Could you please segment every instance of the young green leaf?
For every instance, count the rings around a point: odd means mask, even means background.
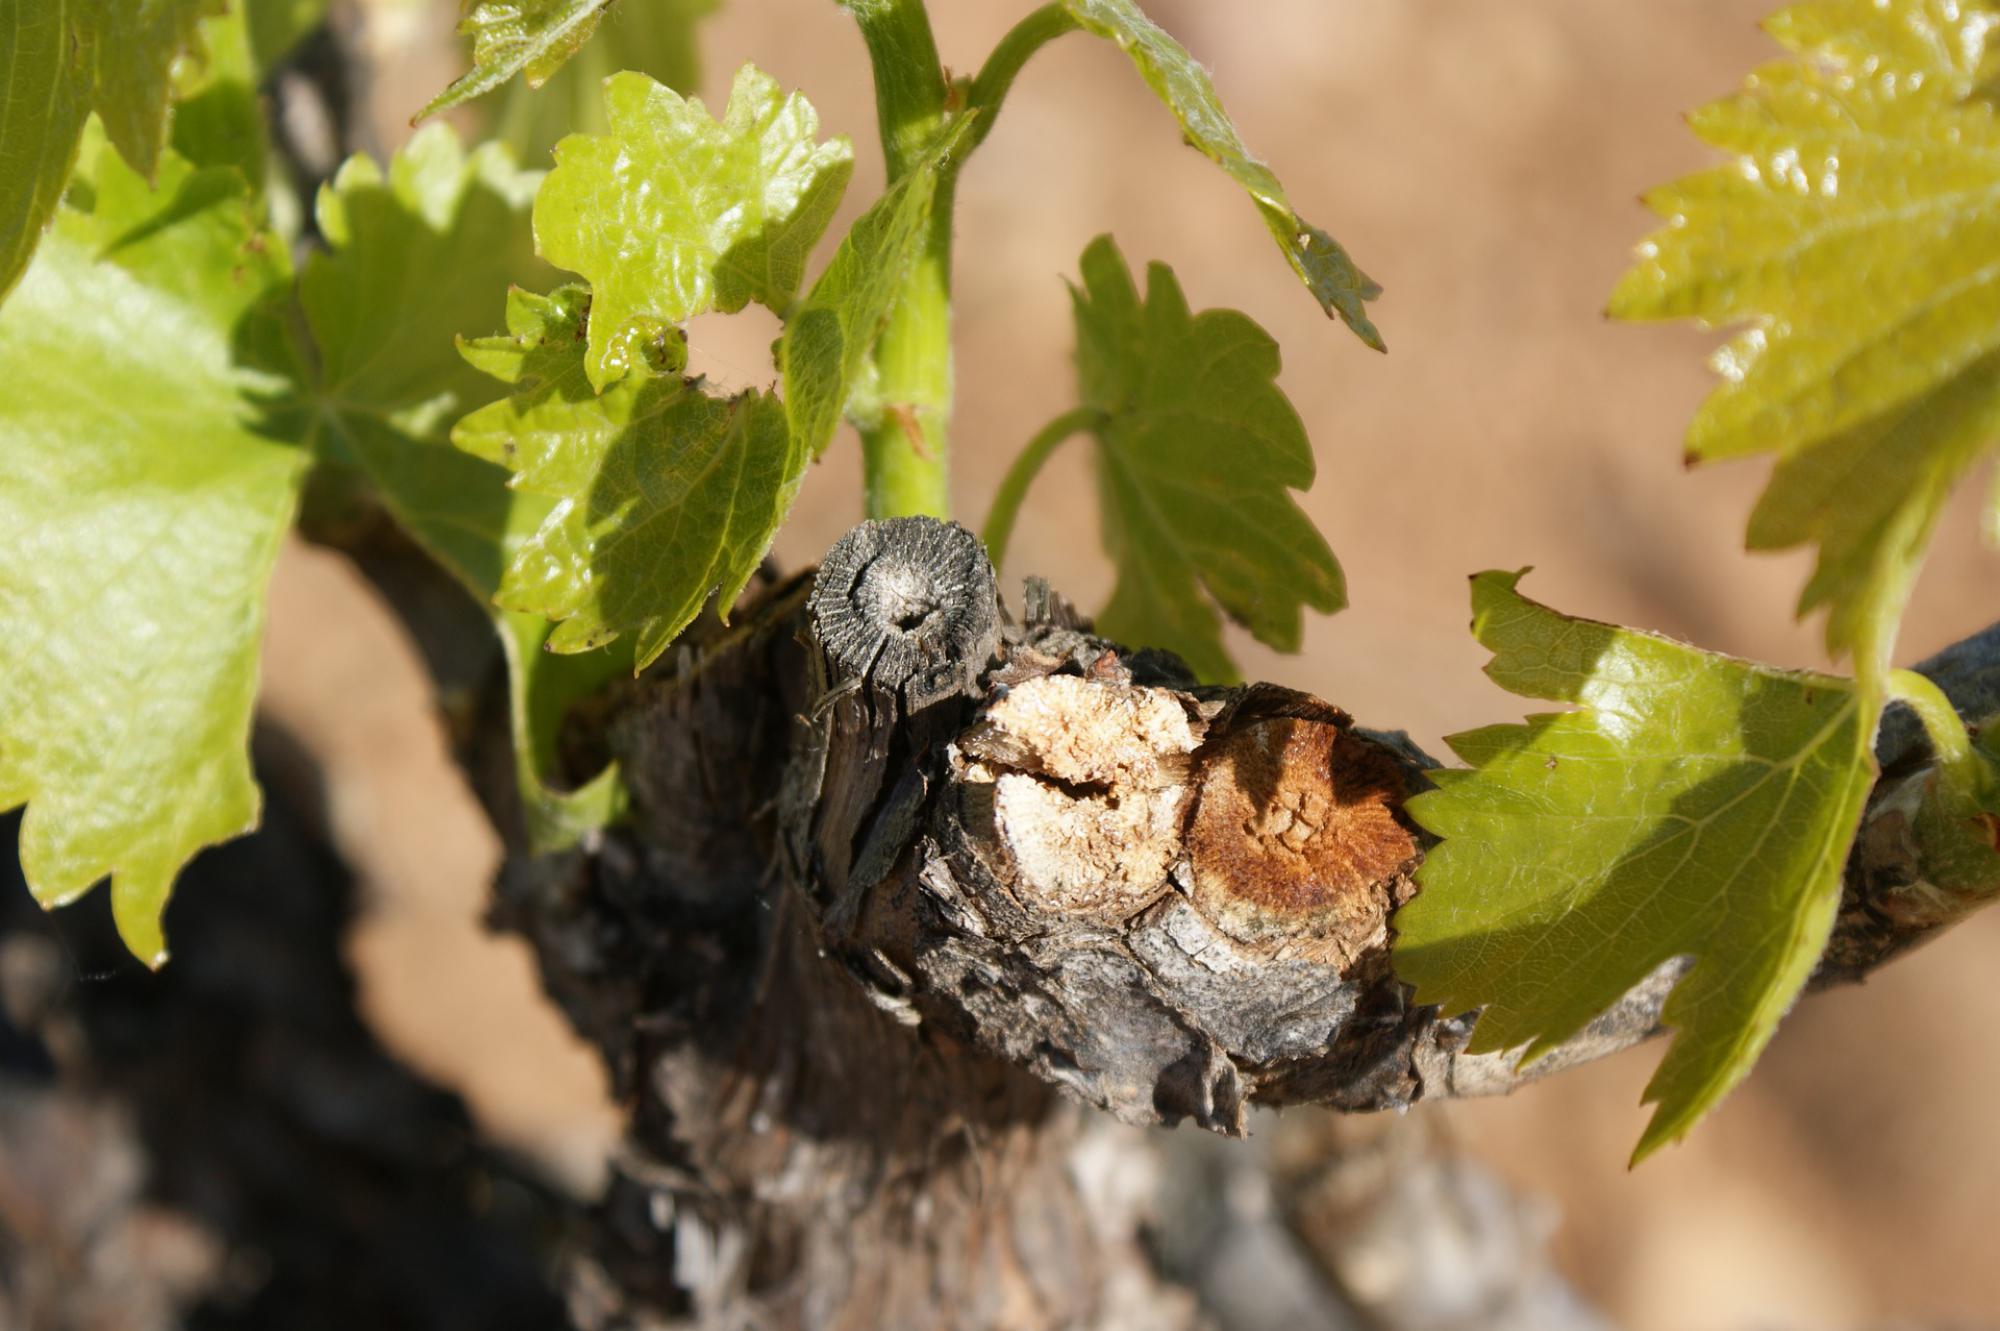
[[[98,154],[88,212],[65,208],[0,319],[0,426],[0,668],[0,808],[29,804],[19,837],[22,869],[40,901],[67,902],[109,873],[115,921],[129,948],[155,966],[167,955],[160,919],[176,872],[199,849],[254,827],[260,805],[247,754],[265,588],[302,472],[303,452],[266,434],[257,402],[276,386],[244,365],[263,356],[264,304],[286,277],[283,246],[255,226],[242,178],[233,169],[196,170],[170,153],[160,158],[158,194],[112,153]]]
[[[470,454],[512,468],[516,488],[558,501],[536,533],[523,545],[503,577],[496,601],[506,608],[560,620],[546,644],[552,652],[586,651],[634,632],[637,669],[657,658],[714,593],[725,611],[755,572],[796,494],[805,464],[776,399],[754,391],[721,400],[680,376],[678,357],[659,368],[637,367],[596,394],[589,383],[584,342],[592,301],[584,289],[571,286],[547,298],[516,291],[508,303],[509,336],[468,343],[467,359],[518,389],[513,396],[465,417],[453,431],[453,442]]]
[[[1275,173],[1250,154],[1221,103],[1208,74],[1183,46],[1146,16],[1133,0],[1063,0],[1064,7],[1083,29],[1116,43],[1131,59],[1143,79],[1179,121],[1187,141],[1215,163],[1248,193],[1289,263],[1329,316],[1338,316],[1367,346],[1385,350],[1380,334],[1367,316],[1366,304],[1381,295],[1381,287],[1360,270],[1334,237],[1298,217]]]
[[[321,456],[361,471],[403,527],[485,602],[492,594],[515,545],[538,523],[544,511],[519,512],[523,501],[506,488],[504,472],[466,457],[448,444],[451,421],[500,395],[496,385],[463,363],[455,348],[456,336],[494,323],[509,283],[546,274],[533,257],[526,216],[539,175],[518,171],[503,150],[489,146],[468,156],[449,127],[428,126],[391,160],[387,173],[365,155],[348,160],[317,200],[317,216],[330,248],[312,255],[300,282],[300,298],[315,347],[316,374],[307,394],[314,435]]]
[[[966,138],[971,121],[962,117],[946,128],[924,156],[856,221],[804,301],[789,316],[776,352],[783,381],[785,410],[806,462],[817,457],[828,445],[867,367],[867,359],[903,288],[903,280],[925,245],[937,191],[949,162]]]
[[[452,448],[448,431],[458,417],[503,396],[504,387],[466,363],[455,347],[460,334],[494,325],[510,283],[545,280],[550,271],[532,253],[528,213],[539,174],[519,171],[504,150],[491,144],[467,155],[449,128],[432,125],[419,133],[383,170],[365,156],[348,161],[319,199],[317,216],[330,248],[312,256],[301,283],[301,298],[317,351],[318,378],[308,391],[307,407],[323,457],[362,472],[396,521],[491,612],[509,661],[515,748],[528,837],[537,850],[555,849],[614,816],[619,786],[610,768],[573,793],[552,789],[555,727],[566,704],[594,690],[627,662],[609,651],[563,664],[541,652],[548,626],[493,606],[506,572],[550,514],[550,500],[510,489],[507,470]]]
[[[170,139],[174,152],[198,167],[234,166],[257,194],[264,192],[269,156],[264,110],[257,86],[260,77],[254,58],[248,17],[241,6],[200,21],[198,49],[176,63],[173,73],[173,110]]]
[[[1281,362],[1276,342],[1245,315],[1224,309],[1192,314],[1170,268],[1152,263],[1143,304],[1123,257],[1109,237],[1101,237],[1085,250],[1074,298],[1080,397],[1102,414],[1095,428],[1104,541],[1119,572],[1112,596],[1097,621],[1110,638],[1174,649],[1205,679],[1234,679],[1235,669],[1222,644],[1218,614],[1200,590],[1259,639],[1282,650],[1298,650],[1304,605],[1330,614],[1346,604],[1342,574],[1329,548],[1287,491],[1309,487],[1316,473],[1311,448],[1299,417],[1275,381]]]
[[[616,74],[603,87],[610,134],[569,136],[556,147],[557,162],[534,202],[534,230],[539,250],[551,263],[587,278],[594,295],[586,366],[593,386],[601,389],[635,366],[634,346],[657,337],[661,329],[712,308],[732,312],[754,300],[782,314],[796,292],[809,251],[826,228],[852,171],[852,148],[844,137],[817,143],[818,115],[800,94],[783,95],[774,80],[748,64],[739,71],[722,122],[715,121],[698,99],[686,99],[642,74]]]
[[[0,7],[0,51],[7,52],[8,77],[0,88],[0,297],[4,297],[23,271],[58,203],[75,162],[86,117],[95,109],[113,146],[142,176],[153,177],[164,147],[173,62],[192,42],[201,16],[221,12],[225,0],[18,0]]]
[[[1420,869],[1421,893],[1397,914],[1396,969],[1423,1001],[1456,1013],[1482,1008],[1469,1048],[1480,1053],[1522,1048],[1530,1061],[1571,1037],[1652,972],[1676,957],[1693,961],[1672,992],[1661,1019],[1678,1034],[1645,1093],[1657,1106],[1634,1160],[1681,1136],[1747,1073],[1822,953],[1840,897],[1842,871],[1875,770],[1871,747],[1879,710],[1844,679],[1775,670],[1642,633],[1561,615],[1518,594],[1519,574],[1486,572],[1473,579],[1474,635],[1495,653],[1486,673],[1516,695],[1578,704],[1581,709],[1458,734],[1447,742],[1474,769],[1433,773],[1439,788],[1410,800],[1409,814],[1443,840]]]
[[[509,145],[523,163],[542,164],[562,136],[573,133],[604,134],[610,129],[601,88],[606,78],[624,69],[640,72],[685,95],[699,86],[701,66],[697,29],[701,21],[716,9],[720,0],[648,0],[614,5],[594,38],[538,89],[521,80],[508,84],[499,100],[493,122],[493,136]]]
[[[510,283],[545,281],[550,271],[535,259],[527,219],[539,174],[519,170],[503,149],[489,145],[468,155],[448,126],[425,128],[383,168],[363,155],[349,160],[317,199],[317,218],[329,247],[308,260],[299,293],[316,349],[317,371],[312,393],[322,452],[367,471],[392,507],[417,500],[462,506],[477,502],[505,510],[509,502],[499,474],[474,466],[448,445],[449,426],[458,416],[500,396],[500,389],[458,357],[456,337],[491,327],[499,320]],[[482,533],[463,549],[450,547],[454,531],[492,529],[462,511],[442,524],[405,519],[415,533],[472,585],[497,579],[496,555]],[[472,485],[463,478],[482,473],[493,483]]]
[[[1779,465],[1749,524],[1749,545],[1760,550],[1817,542],[1818,566],[1801,599],[1801,614],[1826,606],[1828,648],[1853,654],[1865,685],[1877,687],[1904,604],[1945,496],[2000,435],[2000,126],[1992,102],[1973,96],[1995,11],[1988,3],[1940,4],[1933,0],[1808,0],[1774,16],[1768,30],[1798,57],[1760,68],[1742,91],[1692,116],[1695,132],[1735,160],[1653,192],[1646,201],[1669,224],[1652,237],[1612,298],[1611,313],[1624,319],[1693,317],[1715,325],[1749,325],[1716,358],[1725,380],[1697,413],[1686,442],[1693,460],[1775,451]]]
[[[473,42],[473,67],[430,101],[416,117],[419,121],[490,92],[522,72],[531,88],[539,88],[590,38],[614,0],[467,0],[467,11],[459,26],[459,32]]]
[[[545,649],[555,625],[541,615],[501,611],[497,620],[508,669],[510,722],[517,781],[527,843],[536,855],[571,848],[582,836],[623,819],[627,803],[624,779],[615,760],[574,789],[558,789],[547,778],[561,769],[558,739],[564,717],[574,704],[597,693],[618,676],[631,673],[630,654],[614,649],[563,655]]]

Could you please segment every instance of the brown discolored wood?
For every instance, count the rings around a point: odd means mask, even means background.
[[[1292,953],[1345,963],[1384,939],[1390,913],[1408,894],[1408,877],[1420,847],[1396,814],[1405,793],[1399,763],[1381,747],[1356,737],[1342,721],[1279,716],[1236,727],[1204,754],[1187,842],[1194,905],[1205,917],[1239,942],[1289,947]]]

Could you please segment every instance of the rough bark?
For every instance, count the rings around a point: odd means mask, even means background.
[[[631,1140],[574,1285],[573,1312],[586,1327],[685,1323],[798,1327],[1182,1326],[1195,1312],[1139,1245],[1135,1208],[1103,1185],[1107,1136],[1080,1129],[1078,1104],[1139,1124],[1194,1123],[1238,1134],[1251,1106],[1312,1102],[1355,1111],[1512,1089],[1523,1077],[1504,1058],[1463,1054],[1471,1019],[1415,1005],[1389,965],[1390,913],[1410,895],[1425,840],[1400,811],[1429,762],[1399,736],[1363,731],[1333,705],[1274,687],[1198,688],[1173,658],[1098,640],[1047,588],[1031,584],[1019,619],[1004,614],[978,543],[961,529],[921,519],[859,527],[831,551],[817,578],[772,585],[736,613],[737,626],[591,709],[585,750],[615,753],[633,790],[633,819],[570,855],[509,864],[498,917],[532,939],[552,992],[603,1053],[632,1112]],[[1846,904],[1821,982],[1852,979],[1959,917],[1969,903],[1926,884],[1906,805],[1930,773],[1920,737],[1899,723],[1885,729],[1885,775],[1849,871]],[[1647,1038],[1678,969],[1669,965],[1534,1071],[1536,1076]],[[1929,666],[1968,710],[1988,705],[2000,673],[2000,632],[1991,632]]]
[[[793,884],[781,870],[780,831],[819,808],[821,835],[847,868],[874,863],[855,827],[875,823],[869,781],[910,757],[867,750],[899,729],[869,724],[869,708],[893,706],[875,692],[813,693],[797,629],[807,583],[776,586],[743,630],[682,662],[673,677],[638,682],[611,710],[608,739],[632,787],[637,817],[584,852],[512,863],[501,884],[498,917],[531,937],[554,995],[604,1055],[633,1119],[611,1194],[578,1247],[571,1312],[581,1327],[674,1325],[859,1328],[1096,1326],[1169,1329],[1193,1324],[1193,1299],[1155,1279],[1140,1242],[1135,1200],[1112,1186],[1129,1140],[1095,1134],[1046,1082],[883,1001],[878,959],[828,950],[825,920],[841,903],[833,879]],[[816,805],[798,805],[809,779],[788,768],[796,729],[825,736],[833,724],[841,752],[811,748]],[[938,704],[954,717],[965,701],[955,684]]]

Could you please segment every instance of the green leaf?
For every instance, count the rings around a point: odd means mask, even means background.
[[[1275,380],[1281,363],[1277,343],[1245,315],[1224,309],[1192,314],[1170,267],[1152,263],[1143,304],[1122,256],[1108,236],[1086,249],[1074,298],[1080,397],[1103,414],[1095,429],[1104,542],[1118,570],[1117,584],[1097,623],[1105,635],[1131,643],[1164,646],[1182,655],[1204,680],[1233,680],[1236,670],[1222,644],[1218,613],[1200,591],[1262,641],[1283,651],[1298,650],[1305,604],[1329,614],[1346,604],[1342,573],[1326,543],[1288,493],[1311,485],[1316,469],[1304,426]]]
[[[1329,316],[1338,316],[1366,345],[1384,351],[1383,339],[1366,314],[1366,304],[1381,295],[1381,287],[1360,270],[1335,238],[1297,216],[1276,174],[1248,151],[1222,104],[1206,71],[1174,38],[1150,20],[1132,0],[1063,0],[1064,7],[1084,30],[1115,42],[1131,59],[1141,76],[1179,121],[1187,142],[1213,161],[1248,193],[1289,263]]]
[[[65,5],[50,3],[12,3],[0,9],[0,46],[8,51],[10,75],[0,95],[0,296],[4,296],[21,274],[59,202],[74,160],[90,100],[90,80],[80,52],[72,47]]]
[[[631,673],[630,655],[614,649],[561,655],[546,650],[554,625],[541,615],[502,611],[497,620],[508,668],[510,723],[515,754],[517,782],[529,850],[544,855],[575,845],[584,835],[622,820],[627,808],[626,790],[618,764],[613,761],[574,789],[557,789],[546,776],[561,770],[557,741],[564,717],[574,704],[599,692],[617,676]]]
[[[1973,99],[1994,8],[1930,0],[1812,0],[1779,13],[1767,27],[1797,57],[1758,69],[1742,91],[1693,115],[1695,132],[1734,159],[1650,194],[1646,202],[1669,223],[1649,240],[1612,298],[1611,312],[1621,318],[1682,318],[1746,327],[1715,358],[1725,380],[1695,416],[1686,446],[1695,461],[1774,451],[1779,463],[1748,527],[1752,549],[1818,544],[1818,566],[1802,597],[1801,614],[1826,605],[1828,649],[1853,653],[1864,685],[1879,688],[1909,589],[1946,495],[2000,434],[2000,122],[1990,101]]]
[[[1396,968],[1422,1001],[1455,1013],[1482,1008],[1469,1048],[1480,1053],[1518,1048],[1531,1060],[1568,1039],[1669,959],[1693,960],[1664,1007],[1663,1022],[1678,1033],[1645,1094],[1657,1107],[1633,1158],[1681,1136],[1746,1074],[1819,960],[1839,902],[1843,866],[1876,771],[1870,747],[1880,711],[1846,680],[1758,666],[1648,634],[1561,615],[1517,594],[1518,574],[1486,572],[1473,579],[1474,635],[1495,654],[1486,672],[1510,693],[1578,704],[1580,709],[1454,735],[1447,742],[1474,770],[1433,773],[1440,788],[1409,801],[1410,816],[1443,840],[1420,869],[1421,893],[1397,914]]]
[[[720,0],[648,0],[614,5],[593,40],[538,89],[521,80],[507,84],[494,119],[494,136],[511,146],[522,162],[543,163],[558,141],[567,133],[604,134],[610,129],[601,89],[604,80],[621,69],[640,72],[685,95],[699,86],[701,69],[697,36],[698,24],[717,9]]]
[[[139,173],[152,178],[166,141],[166,126],[174,62],[192,44],[200,18],[225,13],[229,0],[52,0],[40,0],[73,14],[71,32],[80,50],[91,58],[94,83],[92,102],[112,144]]]
[[[192,43],[199,18],[221,11],[224,0],[13,0],[0,8],[0,51],[5,51],[8,76],[0,91],[0,296],[4,296],[20,276],[55,211],[76,159],[85,119],[95,109],[113,146],[144,176],[153,176],[164,147],[173,61]]]
[[[437,96],[415,117],[418,121],[488,93],[523,72],[530,88],[539,88],[590,38],[614,0],[466,0],[466,13],[459,26],[460,33],[472,41],[474,66]]]
[[[971,120],[961,117],[946,127],[922,157],[855,222],[807,296],[788,317],[777,350],[787,416],[806,461],[823,453],[869,370],[868,357],[904,288],[904,279],[924,249],[937,193],[952,158],[968,139]]]
[[[64,209],[17,291],[0,313],[0,403],[0,727],[0,809],[28,803],[19,841],[22,867],[39,901],[64,903],[110,874],[114,917],[128,947],[155,966],[167,955],[160,920],[174,876],[195,851],[254,827],[260,805],[247,754],[265,588],[302,472],[302,451],[265,433],[259,403],[279,385],[246,368],[270,329],[264,304],[286,278],[283,247],[256,226],[241,177],[233,169],[196,170],[170,153],[159,159],[159,193],[113,155],[100,153],[86,189],[93,210]]]
[[[256,85],[260,77],[253,57],[249,22],[242,7],[201,20],[196,48],[174,68],[173,95],[176,104],[170,127],[173,151],[197,166],[234,166],[258,193],[265,189],[268,158],[264,108]]]
[[[852,170],[852,147],[843,137],[817,144],[818,115],[799,94],[784,95],[770,78],[748,64],[739,71],[722,122],[715,121],[698,99],[686,99],[642,74],[618,74],[603,85],[609,135],[573,135],[557,145],[556,164],[536,198],[533,226],[540,251],[551,263],[587,278],[594,294],[587,365],[592,385],[601,389],[634,366],[633,348],[656,339],[664,327],[711,309],[734,312],[753,300],[783,314],[797,289],[808,253],[829,222]]]
[[[490,611],[510,663],[515,743],[530,843],[549,850],[615,813],[616,775],[608,769],[575,793],[553,790],[555,727],[566,705],[592,691],[622,664],[608,652],[576,665],[559,665],[540,651],[545,631],[491,605],[506,572],[550,513],[549,500],[509,489],[507,471],[451,447],[449,429],[458,417],[500,397],[504,389],[460,358],[456,338],[497,323],[511,282],[545,280],[550,271],[533,257],[528,213],[539,175],[518,170],[504,149],[488,144],[468,156],[447,126],[431,126],[420,132],[391,162],[387,173],[365,156],[348,161],[318,200],[318,217],[330,249],[312,256],[301,283],[301,298],[316,348],[317,374],[304,404],[324,457],[363,473],[395,519]]]
[[[307,404],[321,455],[363,472],[401,525],[484,602],[492,595],[516,542],[540,520],[540,510],[522,515],[500,469],[480,465],[449,446],[451,421],[498,396],[495,386],[459,359],[454,339],[497,320],[509,282],[539,276],[526,223],[537,175],[517,170],[504,150],[489,145],[468,156],[449,127],[428,126],[391,160],[387,173],[365,155],[348,160],[319,197],[316,215],[330,248],[312,255],[300,282],[300,296],[314,344],[316,369]]]
[[[270,70],[290,54],[295,47],[325,21],[329,0],[246,0],[249,37],[255,68],[261,72]]]
[[[546,280],[549,270],[535,259],[526,219],[540,175],[519,170],[504,150],[490,144],[468,155],[448,126],[428,126],[391,160],[387,173],[366,155],[349,159],[317,200],[317,220],[330,248],[311,257],[301,281],[301,298],[316,347],[316,407],[336,446],[352,450],[364,468],[394,468],[412,455],[412,444],[431,445],[435,466],[464,466],[445,438],[453,419],[498,396],[494,384],[461,361],[454,344],[458,335],[491,327],[501,318],[509,283]],[[383,486],[392,499],[402,486]]]
[[[586,373],[585,326],[594,307],[585,289],[570,286],[546,298],[516,291],[508,304],[509,336],[469,342],[466,359],[516,387],[515,395],[464,418],[452,436],[466,452],[514,470],[514,486],[558,501],[506,570],[496,599],[501,606],[559,620],[546,648],[561,653],[591,650],[626,632],[636,634],[636,669],[657,658],[714,593],[725,611],[755,572],[795,496],[806,465],[777,400],[756,391],[719,399],[680,376],[680,363],[635,369],[596,394]]]

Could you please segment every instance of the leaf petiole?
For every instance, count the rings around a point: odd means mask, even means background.
[[[1079,406],[1061,414],[1040,430],[1024,447],[1001,483],[989,510],[982,534],[990,559],[996,570],[1002,567],[1013,527],[1030,485],[1044,464],[1059,446],[1073,436],[1096,428],[1109,418],[1097,407]]]
[[[999,110],[1017,75],[1031,57],[1046,44],[1080,27],[1074,15],[1060,2],[1051,2],[1030,13],[1006,33],[996,45],[971,83],[966,105],[981,112],[981,118],[973,130],[972,147],[976,147],[990,132]]]
[[[1995,767],[1974,745],[1970,733],[1947,697],[1934,681],[1913,670],[1895,669],[1888,672],[1885,683],[1889,698],[1908,704],[1923,725],[1944,776],[1964,793],[1982,801],[1997,793]]]

